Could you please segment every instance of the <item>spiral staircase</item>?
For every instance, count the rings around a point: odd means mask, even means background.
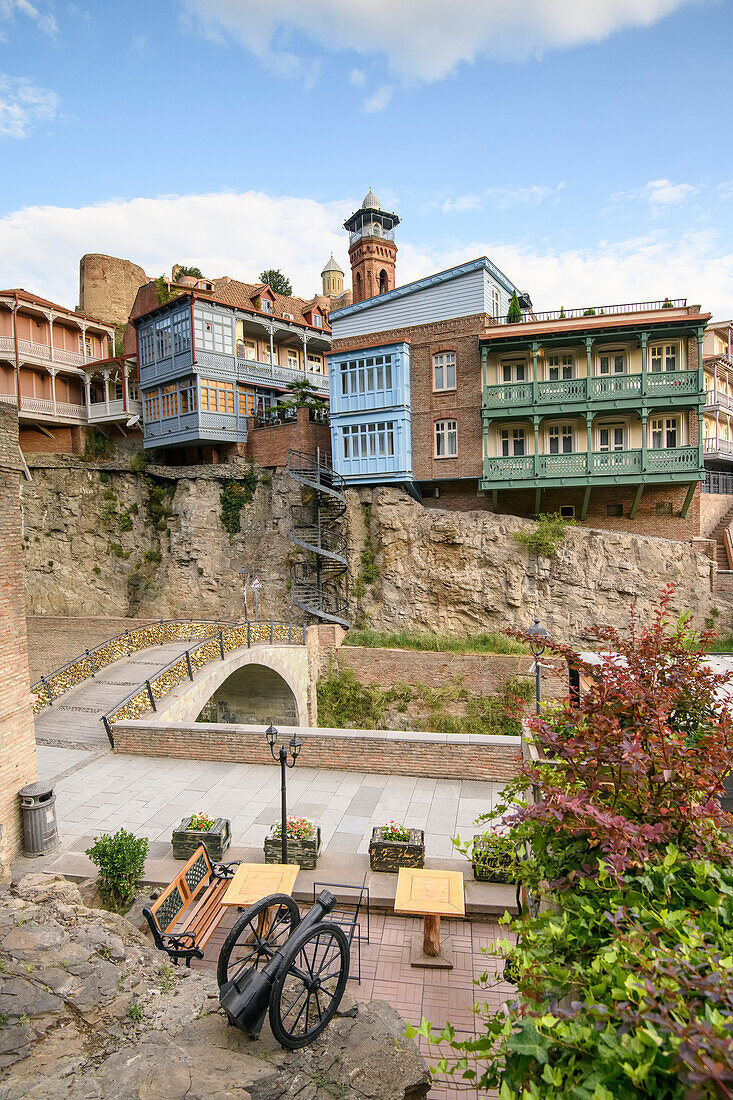
[[[339,592],[341,579],[347,572],[346,541],[341,532],[339,522],[346,509],[343,481],[330,465],[330,456],[317,449],[314,455],[290,450],[288,454],[289,476],[304,487],[302,504],[291,506],[291,540],[306,556],[291,566],[291,597],[297,606],[319,620],[349,627],[348,603]]]

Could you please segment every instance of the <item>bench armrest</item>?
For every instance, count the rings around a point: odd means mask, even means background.
[[[214,877],[220,879],[229,879],[233,878],[235,871],[234,869],[239,866],[242,861],[240,859],[229,863],[215,863],[212,867],[212,872]]]

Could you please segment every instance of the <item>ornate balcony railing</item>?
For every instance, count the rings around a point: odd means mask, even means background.
[[[64,349],[54,348],[52,357],[50,346],[29,341],[19,338],[18,343],[18,354],[26,358],[39,359],[49,364],[52,362],[56,364],[79,367],[83,367],[87,362],[93,361],[94,356],[86,357],[81,353],[70,352]],[[15,354],[15,341],[13,337],[0,337],[0,352]]]
[[[224,660],[227,654],[237,649],[258,644],[303,645],[305,641],[305,627],[289,623],[269,621],[240,623],[216,629],[217,623],[208,636],[175,658],[151,678],[142,682],[120,703],[101,718],[111,745],[114,746],[113,725],[115,721],[139,718],[148,711],[157,709],[156,703],[181,683],[194,680],[195,675],[207,664],[216,659]]]
[[[733,457],[733,442],[725,439],[712,437],[706,437],[703,441],[704,454],[720,454],[729,457]]]
[[[681,397],[695,397],[699,392],[699,376],[696,370],[689,371],[636,373],[549,381],[537,381],[536,405],[543,405],[592,402],[601,403],[608,400],[646,396],[652,398]],[[531,382],[523,382],[483,386],[483,407],[486,412],[504,408],[514,408],[533,404],[533,386]]]
[[[733,411],[733,396],[732,396],[720,390],[713,389],[706,392],[706,408],[721,407]]]
[[[683,473],[688,471],[693,475],[699,468],[699,449],[695,446],[661,449],[647,449],[644,467],[642,449],[596,452],[576,452],[564,454],[486,457],[484,461],[483,481],[541,480],[545,478],[600,477],[623,475],[638,475],[645,472],[654,473]]]
[[[494,324],[529,324],[548,321],[598,318],[605,315],[612,316],[654,311],[685,308],[687,304],[686,299],[661,300],[600,306],[581,307],[541,312],[525,311],[519,320],[509,320],[507,315],[501,315],[493,319]]]

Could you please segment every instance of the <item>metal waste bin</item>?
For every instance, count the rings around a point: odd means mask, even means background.
[[[19,791],[24,831],[24,855],[28,857],[37,857],[53,851],[60,845],[57,824],[54,789],[48,782],[35,782],[24,787]]]

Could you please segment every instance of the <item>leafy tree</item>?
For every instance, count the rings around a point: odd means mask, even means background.
[[[194,266],[177,265],[176,277],[185,276],[201,279],[204,277],[202,272],[198,267]]]
[[[598,665],[583,662],[567,647],[553,643],[551,650],[578,663],[590,686],[579,699],[558,701],[528,723],[541,758],[524,766],[522,776],[505,790],[505,803],[482,820],[501,817],[523,858],[519,866],[526,901],[533,901],[514,925],[518,943],[504,946],[504,977],[516,983],[520,999],[497,1013],[480,1006],[486,1034],[472,1041],[459,1041],[449,1024],[434,1041],[447,1041],[453,1052],[441,1067],[486,1089],[501,1087],[500,1100],[611,1100],[640,1097],[685,1100],[733,1096],[733,844],[722,828],[731,820],[719,807],[723,778],[733,767],[733,725],[724,691],[732,676],[714,672],[704,661],[709,635],[693,632],[687,615],[675,621],[669,608],[674,586],[668,585],[648,626],[642,626],[633,610],[627,637],[610,628],[595,631],[603,657]],[[430,1023],[422,1021],[421,1034],[430,1034]],[[532,787],[537,800],[525,801]]]
[[[507,316],[507,323],[516,323],[520,321],[522,316],[521,309],[516,291],[513,291]]]
[[[286,296],[292,296],[292,287],[290,282],[279,269],[267,269],[260,273],[260,281],[267,284],[274,293]]]

